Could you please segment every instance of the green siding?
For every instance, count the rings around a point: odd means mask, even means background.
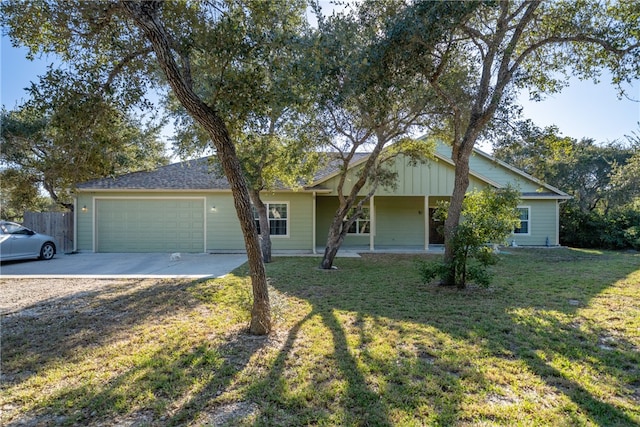
[[[375,245],[390,246],[424,246],[425,224],[424,197],[383,197],[375,196],[374,203],[376,215],[376,226]]]
[[[335,213],[339,206],[338,197],[322,196],[318,195],[317,200],[317,218],[316,222],[317,246],[325,246],[327,241],[327,237],[330,225]],[[344,246],[368,246],[370,242],[370,235],[347,235],[343,243]]]
[[[156,199],[199,198],[200,224],[203,216],[206,221],[206,250],[212,252],[245,251],[244,240],[237,216],[231,192],[182,192],[178,193],[160,192],[139,192],[102,192],[80,193],[77,197],[78,212],[77,217],[77,249],[81,251],[103,250],[102,244],[97,248],[93,248],[94,201],[98,207],[101,200],[110,200],[106,197],[123,200],[125,211],[136,204],[138,200]],[[313,229],[311,221],[314,201],[311,193],[301,193],[282,192],[280,193],[266,193],[262,195],[264,201],[281,202],[289,203],[289,237],[273,237],[272,242],[274,250],[299,250],[312,251]],[[202,252],[204,248],[202,241],[203,230],[201,225],[198,252]],[[128,244],[112,248],[118,251],[130,250]],[[81,208],[86,205],[89,209],[82,213]],[[192,250],[179,250],[184,253]],[[158,212],[165,209],[157,208]],[[100,219],[96,218],[97,225]],[[204,199],[204,209],[202,205]]]
[[[503,166],[496,161],[491,160],[480,154],[473,153],[469,160],[470,170],[479,175],[495,182],[501,185],[505,185],[510,183],[518,188],[521,192],[533,192],[538,190],[541,186],[529,180],[509,169]],[[451,147],[444,144],[438,144],[436,151],[439,154],[448,159],[451,157]]]
[[[96,214],[95,218],[96,230],[96,251],[101,252],[204,252],[204,199],[97,199],[95,205]]]
[[[280,202],[289,204],[288,236],[272,236],[272,250],[312,250],[312,227],[311,222],[313,206],[313,198],[311,193],[281,193],[268,192],[261,195],[263,201],[276,203]],[[210,213],[208,222],[207,251],[245,251],[244,241],[231,194],[227,193],[222,193],[215,196],[210,196],[208,201],[216,207],[216,211]]]
[[[443,160],[432,160],[425,164],[412,166],[407,158],[399,155],[395,160],[392,170],[398,174],[395,188],[385,188],[381,187],[377,189],[376,195],[392,196],[451,195],[453,190],[454,180],[454,167]],[[337,195],[337,186],[340,178],[336,176],[322,183],[321,187],[331,189],[331,195]],[[350,191],[353,183],[357,178],[357,173],[352,170],[348,174],[344,190],[345,194]],[[470,176],[470,189],[486,187],[486,183],[472,176]],[[364,195],[369,192],[370,188],[367,184],[358,194]]]
[[[425,225],[424,212],[424,197],[394,197],[376,196],[373,203],[375,219],[374,240],[375,246],[423,246]],[[317,243],[320,247],[325,245],[329,227],[339,203],[337,197],[327,196],[317,196]],[[347,235],[344,242],[344,246],[370,246],[370,235]]]
[[[544,246],[548,237],[550,245],[554,246],[560,244],[557,240],[557,225],[556,218],[557,200],[520,200],[519,207],[530,207],[530,225],[529,235],[523,235],[519,234],[509,237],[509,244],[514,240],[517,245],[522,246],[532,245],[537,246]]]
[[[79,194],[77,198],[77,203],[76,224],[75,228],[77,236],[76,237],[76,250],[83,251],[93,251],[93,199],[92,195],[86,194]],[[84,206],[88,207],[86,211],[81,210]]]
[[[207,251],[245,251],[244,239],[235,208],[232,197],[230,193],[219,193],[207,196]],[[215,205],[215,211],[210,210]]]

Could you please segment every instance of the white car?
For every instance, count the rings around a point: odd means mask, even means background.
[[[36,258],[47,260],[52,259],[56,253],[56,246],[55,239],[51,236],[38,233],[16,223],[4,221],[0,221],[0,261]]]

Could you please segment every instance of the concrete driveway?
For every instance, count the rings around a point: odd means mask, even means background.
[[[57,254],[52,260],[46,261],[35,260],[23,261],[11,261],[3,262],[0,266],[0,277],[5,279],[30,277],[35,278],[76,277],[109,278],[190,278],[218,277],[226,274],[248,260],[245,254],[180,254],[180,259],[172,260],[170,254],[158,253],[78,253],[69,255]]]

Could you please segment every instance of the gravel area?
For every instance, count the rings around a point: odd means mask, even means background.
[[[0,349],[5,357],[0,372],[0,396],[4,389],[18,384],[36,374],[38,364],[51,362],[55,358],[67,358],[75,356],[78,348],[91,348],[112,338],[126,336],[141,318],[150,323],[161,323],[169,316],[189,316],[192,309],[201,303],[185,292],[193,282],[187,279],[168,279],[156,278],[134,279],[97,279],[75,278],[37,279],[30,278],[10,279],[0,277]],[[69,420],[53,411],[25,411],[20,401],[10,401],[0,397],[0,425],[10,427],[35,427],[68,424]],[[240,401],[206,408],[188,425],[235,425],[235,420],[250,417],[258,411],[257,404],[247,401]],[[147,409],[103,419],[92,420],[90,416],[82,423],[90,427],[164,425],[163,418],[155,419]],[[232,332],[237,338],[237,346],[228,357],[232,361],[236,354],[252,353],[267,342],[267,338]],[[33,363],[27,361],[16,363],[15,349],[3,348],[9,341],[24,346],[37,360]],[[273,345],[283,345],[287,334],[274,334],[269,338]],[[29,336],[28,343],[22,342],[19,337]],[[29,369],[10,369],[12,364]],[[166,302],[170,297],[175,298],[169,306]]]
[[[0,315],[4,315],[17,312],[51,300],[76,295],[80,297],[86,292],[91,292],[100,290],[118,283],[125,281],[121,279],[80,279],[76,278],[62,279],[4,279],[0,278]]]

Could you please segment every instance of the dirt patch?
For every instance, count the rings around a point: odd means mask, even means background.
[[[184,290],[189,284],[189,280],[144,279],[91,279],[81,278],[37,279],[26,278],[22,279],[0,279],[0,321],[2,325],[2,339],[0,345],[2,349],[3,365],[0,374],[0,395],[3,389],[27,380],[37,374],[38,368],[57,358],[72,358],[78,348],[89,349],[110,337],[124,336],[130,326],[136,324],[136,319],[142,316],[162,318],[167,307],[163,302],[175,291]],[[0,425],[21,425],[26,426],[69,424],[65,417],[51,413],[25,413],[21,404],[0,400]],[[122,425],[143,425],[145,414],[136,414],[132,423]],[[182,291],[181,303],[188,304],[192,298]],[[31,355],[32,361],[24,360],[19,356],[23,353]],[[142,301],[142,306],[134,305],[138,301]]]
[[[80,279],[76,278],[60,279],[26,279],[0,279],[0,316],[19,312],[25,310],[33,310],[38,305],[66,297],[81,298],[88,292],[96,292],[114,285],[130,282],[134,280],[112,279]]]

